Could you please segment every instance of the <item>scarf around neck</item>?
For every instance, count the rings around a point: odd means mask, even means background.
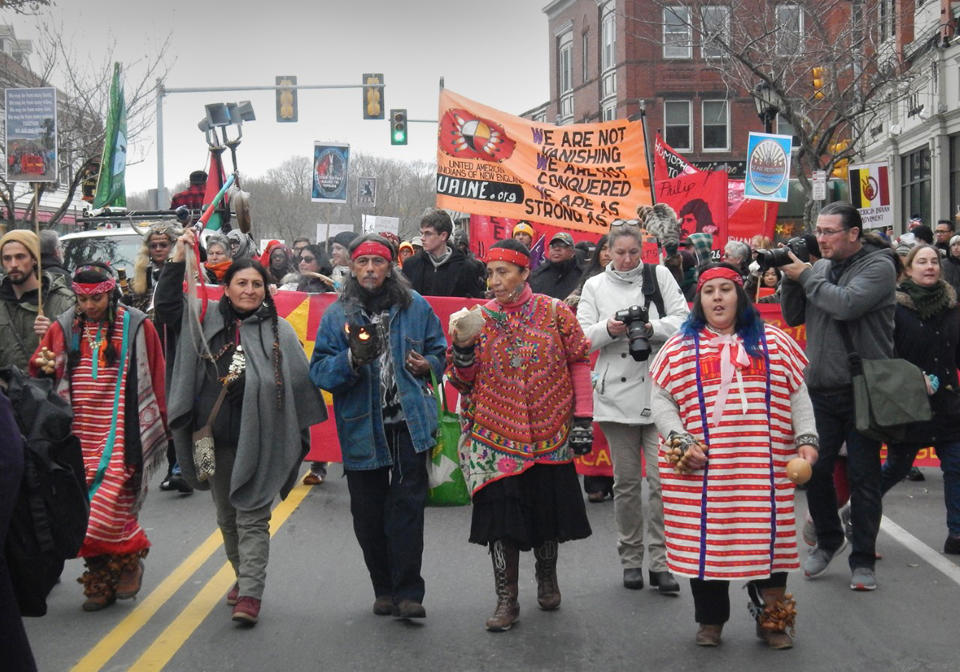
[[[913,304],[915,310],[922,319],[927,319],[949,308],[951,304],[951,297],[947,289],[947,284],[941,280],[929,287],[920,286],[911,279],[907,279],[902,282],[899,289],[909,297]]]
[[[615,277],[623,281],[631,283],[639,283],[643,270],[643,263],[642,261],[634,268],[627,271],[619,271],[614,268],[614,264],[612,260],[606,269]]]

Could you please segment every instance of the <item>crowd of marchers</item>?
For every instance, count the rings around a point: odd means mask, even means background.
[[[460,394],[459,464],[472,500],[468,540],[489,550],[496,607],[484,626],[493,633],[509,630],[519,621],[519,554],[534,553],[538,608],[551,612],[562,605],[557,568],[560,545],[592,535],[582,490],[593,503],[612,495],[623,586],[677,596],[686,578],[694,601],[695,644],[717,647],[730,614],[729,583],[745,580],[758,636],[775,650],[792,647],[797,606],[786,585],[789,572],[801,569],[808,580],[822,576],[847,544],[851,590],[873,591],[882,495],[908,474],[919,447],[935,445],[943,472],[948,534],[943,552],[960,554],[960,307],[946,271],[953,263],[947,234],[940,246],[916,241],[904,251],[866,230],[855,207],[835,202],[821,209],[812,235],[772,256],[769,241],[728,242],[719,263],[712,262],[710,234],[659,240],[662,264],[642,262],[648,217],[676,218],[669,208],[642,208],[637,221],[616,221],[597,243],[575,243],[570,232],[551,235],[543,261],[532,253],[536,225],[524,221],[477,260],[445,211],[425,213],[416,239],[402,243],[394,235],[341,233],[319,245],[300,238],[289,247],[274,240],[260,255],[248,233],[203,235],[162,223],[150,227],[128,283],[102,262],[63,269],[55,234],[15,230],[0,238],[0,362],[48,379],[74,410],[73,431],[81,446],[91,514],[82,547],[84,611],[97,611],[138,595],[151,542],[138,520],[153,470],[167,466],[160,488],[185,494],[209,489],[236,581],[225,597],[234,621],[250,627],[260,619],[269,553],[271,508],[294,487],[309,446],[309,427],[328,420],[321,390],[331,393],[354,530],[371,581],[374,614],[405,619],[425,619],[426,582],[421,573],[429,450],[435,445],[438,419],[430,381],[447,380]],[[881,443],[856,430],[849,353],[868,359],[905,358],[923,369],[933,418],[912,427],[881,464]],[[277,312],[273,293],[284,290],[337,293],[323,315],[309,361],[292,327]],[[443,325],[424,296],[480,298],[481,326],[471,329]],[[34,668],[14,599],[2,599],[3,658]],[[0,393],[4,478],[16,484],[22,464],[11,403]],[[801,555],[788,463],[798,458],[811,468],[802,538],[811,547]],[[578,478],[573,458],[590,452],[600,431],[609,446],[614,476]],[[805,350],[780,329],[763,321],[754,303],[778,301],[788,325],[807,324]],[[17,488],[0,488],[0,521],[8,521]],[[314,461],[302,482],[323,484],[328,465]],[[0,593],[12,595],[5,565],[0,561]],[[205,285],[222,286],[220,298],[206,299]]]

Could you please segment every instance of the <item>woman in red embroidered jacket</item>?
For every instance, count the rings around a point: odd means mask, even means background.
[[[812,408],[802,374],[808,361],[799,346],[780,329],[763,323],[744,291],[742,277],[734,267],[721,263],[701,271],[692,311],[679,331],[664,344],[651,366],[653,416],[661,437],[659,464],[662,485],[668,569],[676,575],[690,577],[698,631],[695,642],[701,646],[718,646],[722,628],[730,615],[729,580],[747,579],[758,635],[774,649],[791,648],[795,604],[785,591],[788,571],[799,568],[794,512],[794,485],[786,476],[787,461],[798,456],[812,463],[816,461],[818,440]],[[685,450],[679,460],[674,450]]]
[[[71,403],[74,412],[73,429],[81,444],[90,498],[90,514],[86,536],[78,555],[85,559],[87,570],[79,580],[84,586],[84,611],[96,611],[112,604],[117,599],[133,598],[139,591],[150,542],[136,517],[146,495],[148,478],[163,459],[168,438],[164,386],[165,367],[162,344],[152,322],[138,309],[117,304],[120,294],[112,271],[104,264],[92,263],[77,267],[72,286],[78,305],[61,314],[44,336],[30,362],[31,375],[54,375],[57,392]]]
[[[572,454],[589,452],[592,441],[592,395],[587,354],[590,346],[571,310],[563,302],[532,292],[528,283],[530,254],[520,242],[505,239],[491,246],[487,259],[488,284],[495,298],[482,307],[486,323],[479,334],[469,337],[453,333],[452,363],[447,372],[453,384],[464,394],[464,418],[468,426],[460,453],[461,468],[472,492],[473,506],[470,541],[491,547],[497,598],[496,612],[485,624],[489,631],[507,631],[518,618],[517,588],[519,551],[534,549],[539,608],[549,611],[559,607],[561,598],[556,575],[558,543],[591,535]]]

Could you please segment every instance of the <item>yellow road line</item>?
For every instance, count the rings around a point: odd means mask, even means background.
[[[90,651],[72,668],[72,672],[87,672],[101,669],[126,643],[182,586],[209,558],[222,544],[222,537],[220,531],[216,530],[173,571]]]
[[[226,592],[236,579],[230,564],[226,563],[175,618],[171,623],[129,668],[138,672],[160,672],[191,635],[215,607],[220,604]],[[274,509],[272,514],[270,536],[274,536],[279,529],[311,490],[308,486],[300,485],[292,490],[289,496]]]

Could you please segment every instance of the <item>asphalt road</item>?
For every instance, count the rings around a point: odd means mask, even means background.
[[[562,607],[552,614],[537,610],[532,554],[521,556],[520,621],[509,633],[487,633],[482,626],[495,604],[489,556],[483,548],[467,543],[470,508],[428,509],[424,558],[427,619],[414,623],[372,614],[373,593],[351,526],[347,488],[338,465],[331,465],[329,481],[314,488],[299,487],[274,512],[274,531],[266,592],[259,624],[251,630],[236,626],[222,600],[233,579],[224,557],[208,492],[185,497],[152,489],[140,518],[153,543],[140,596],[95,614],[81,611],[80,561],[71,561],[50,597],[48,615],[26,622],[40,670],[158,670],[227,672],[287,670],[428,670],[435,672],[478,670],[735,670],[820,671],[853,669],[921,671],[958,670],[957,641],[960,634],[960,560],[941,554],[945,531],[941,475],[938,469],[925,468],[926,482],[899,484],[885,499],[885,521],[879,539],[878,590],[872,593],[851,592],[845,552],[820,579],[809,581],[794,573],[787,588],[795,594],[799,611],[795,649],[771,652],[755,637],[741,583],[731,587],[733,613],[719,649],[700,649],[693,644],[695,626],[688,582],[683,581],[680,597],[663,597],[652,590],[632,591],[622,588],[611,502],[587,505],[594,533],[590,539],[561,545],[559,567]],[[798,495],[798,509],[805,508],[803,494]]]

